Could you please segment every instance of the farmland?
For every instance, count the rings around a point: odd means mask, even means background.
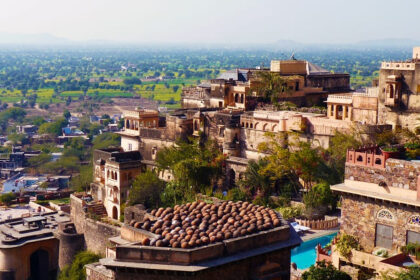
[[[176,108],[180,106],[180,96],[183,86],[197,84],[204,80],[214,78],[223,71],[240,67],[268,66],[271,59],[287,59],[288,55],[284,51],[207,49],[199,50],[174,50],[166,49],[158,50],[131,48],[104,49],[82,48],[78,49],[74,47],[66,49],[1,49],[0,54],[0,102],[15,106],[47,108],[54,104],[63,104],[62,108],[76,102],[83,102],[90,100],[97,104],[110,104],[117,98],[135,98],[152,102],[157,106]],[[306,59],[333,72],[346,72],[351,74],[351,83],[354,88],[369,86],[378,73],[379,64],[383,60],[400,60],[410,56],[409,50],[330,50],[302,51],[294,56],[300,59]]]

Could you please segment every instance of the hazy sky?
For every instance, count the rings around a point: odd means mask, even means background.
[[[104,40],[142,42],[213,43],[269,43],[284,39],[315,43],[349,43],[362,40],[396,38],[420,39],[420,21],[417,13],[420,9],[420,0],[288,0],[205,0],[76,0],[0,0],[0,32],[29,34],[46,33],[74,40]]]

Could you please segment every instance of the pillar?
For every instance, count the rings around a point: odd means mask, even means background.
[[[343,109],[342,120],[345,120],[347,118],[347,114],[348,106],[343,105]]]
[[[333,106],[333,115],[334,119],[337,119],[337,106],[335,103]]]
[[[327,115],[329,119],[331,116],[331,112],[332,114],[331,109],[331,104],[328,104],[327,107]]]
[[[353,109],[354,108],[350,107],[347,109],[349,110],[348,113],[348,118],[351,122],[353,118],[352,117],[352,113]]]

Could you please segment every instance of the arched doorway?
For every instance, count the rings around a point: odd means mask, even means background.
[[[235,186],[236,174],[234,170],[232,169],[230,169],[229,174],[229,187],[233,187]]]
[[[32,280],[40,280],[49,279],[48,275],[49,269],[49,256],[48,252],[42,249],[39,249],[30,255],[30,275],[29,279]]]
[[[112,210],[112,218],[114,219],[118,219],[118,211],[115,205]]]

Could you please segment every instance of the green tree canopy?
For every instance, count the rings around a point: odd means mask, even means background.
[[[302,280],[351,280],[351,277],[346,273],[338,270],[330,263],[326,263],[324,260],[323,262],[319,262],[318,261],[317,266],[312,265],[307,272],[306,270],[302,275]]]
[[[146,208],[157,207],[159,206],[160,196],[165,187],[165,182],[160,179],[155,172],[147,170],[146,172],[142,173],[136,177],[132,184],[129,195],[129,205],[141,204],[145,205]]]
[[[28,160],[29,166],[36,169],[47,163],[51,161],[52,157],[51,154],[43,153],[40,154],[34,157],[29,158]]]
[[[288,77],[282,76],[278,73],[269,71],[260,71],[257,75],[257,82],[253,83],[252,91],[256,91],[257,95],[265,99],[263,100],[269,101],[273,103],[277,103],[280,96],[285,94],[288,90],[287,85]]]
[[[44,123],[39,127],[38,132],[40,134],[51,134],[57,136],[61,135],[62,133],[62,128],[63,128],[68,124],[67,120],[63,117],[61,117],[54,121],[49,123]]]
[[[393,272],[389,273],[390,272],[384,273],[382,273],[381,276],[383,280],[416,280],[420,279],[420,267],[416,266],[418,267],[411,267],[406,271],[396,272],[398,273]]]
[[[211,140],[206,141],[198,139],[193,139],[189,141],[178,141],[176,145],[162,149],[158,152],[157,159],[157,163],[160,170],[170,170],[179,184],[181,186],[185,187],[187,191],[199,192],[204,190],[205,187],[211,186],[214,182],[222,173],[222,164],[225,158],[219,149],[216,142]]]
[[[71,116],[71,112],[70,114],[69,110],[66,109],[63,113],[63,117],[68,120]]]
[[[77,254],[76,254],[72,264],[69,266],[64,267],[60,273],[58,279],[61,280],[85,280],[86,278],[86,272],[84,266],[88,264],[97,262],[100,258],[100,256],[91,252],[87,251],[82,251]]]
[[[325,215],[328,210],[329,205],[333,208],[336,208],[337,198],[332,192],[329,185],[326,183],[321,183],[312,187],[303,197],[303,201],[305,205],[305,211],[308,218],[319,218],[313,216],[316,214],[321,216]]]
[[[93,144],[93,149],[99,149],[106,148],[112,146],[116,146],[116,147],[120,146],[120,136],[114,133],[108,133],[110,132],[106,133],[103,133],[95,137],[92,142]]]
[[[1,194],[0,197],[0,202],[6,205],[10,205],[12,202],[16,197],[16,195],[14,193],[10,192],[9,193]]]
[[[269,132],[265,134],[268,138],[268,141],[261,143],[258,148],[260,152],[267,154],[265,158],[267,163],[259,172],[264,175],[269,176],[272,181],[280,180],[286,177],[292,182],[296,182],[297,178],[301,178],[307,187],[311,186],[313,182],[318,182],[325,179],[329,172],[324,169],[327,167],[322,156],[322,148],[313,148],[311,143],[301,141],[291,134],[287,136]]]

